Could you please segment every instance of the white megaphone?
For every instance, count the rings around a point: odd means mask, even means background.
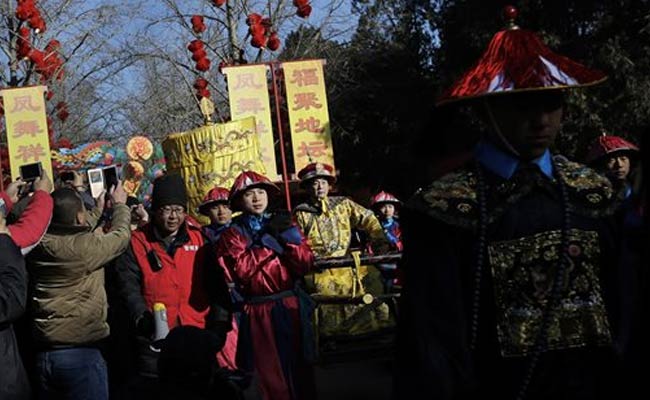
[[[165,339],[169,332],[169,327],[167,318],[167,314],[165,304],[161,303],[154,303],[153,307],[154,325],[155,328],[153,337],[152,338],[153,343],[150,346],[151,350],[158,352],[161,350],[156,346],[160,343],[156,343],[163,339]]]

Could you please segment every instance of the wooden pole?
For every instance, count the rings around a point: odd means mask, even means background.
[[[279,69],[276,62],[270,62],[270,67],[272,79],[272,84],[275,103],[277,128],[280,142],[280,150],[282,165],[282,174],[285,190],[285,194],[287,207],[288,211],[292,209],[289,185],[289,177],[287,167],[285,152],[285,146],[280,107],[279,92],[276,77],[276,73]]]

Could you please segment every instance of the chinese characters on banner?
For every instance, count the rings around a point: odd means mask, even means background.
[[[292,144],[295,167],[295,171],[298,171],[311,162],[322,162],[334,166],[334,159],[323,70],[323,60],[310,60],[283,63],[289,118],[291,129]]]
[[[14,88],[1,90],[0,95],[3,99],[12,181],[20,176],[19,167],[22,165],[41,162],[43,170],[47,172],[48,176],[52,177],[52,171],[48,130],[44,98],[45,86],[34,86],[36,87]]]
[[[262,159],[266,172],[266,176],[273,180],[280,180],[276,167],[276,160],[267,79],[267,65],[252,65],[250,66],[223,67],[223,73],[227,75],[228,88],[231,117],[233,121],[252,116],[256,118],[256,126]]]

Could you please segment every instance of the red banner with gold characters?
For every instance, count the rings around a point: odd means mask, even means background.
[[[267,80],[267,65],[261,64],[257,65],[224,67],[223,72],[227,77],[229,100],[232,121],[240,120],[250,116],[255,117],[257,135],[266,176],[273,180],[281,179],[277,171],[269,95]]]
[[[308,60],[282,63],[284,74],[288,110],[291,129],[292,142],[295,170],[298,171],[311,162],[319,162],[334,165],[334,158],[323,69],[324,60]]]
[[[30,87],[14,88],[0,90],[0,96],[2,97],[5,114],[5,119],[12,180],[17,179],[20,175],[20,166],[40,162],[44,171],[52,178],[52,170],[44,94],[47,89],[45,86],[34,86]]]

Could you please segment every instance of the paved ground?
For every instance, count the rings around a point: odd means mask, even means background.
[[[318,400],[389,400],[392,386],[392,364],[387,361],[361,361],[316,368],[316,381],[318,393]]]
[[[315,376],[318,395],[318,400],[389,400],[392,386],[392,366],[390,361],[380,360],[370,361],[353,361],[325,366],[315,368]],[[246,394],[246,400],[260,400],[259,395],[250,389]]]

